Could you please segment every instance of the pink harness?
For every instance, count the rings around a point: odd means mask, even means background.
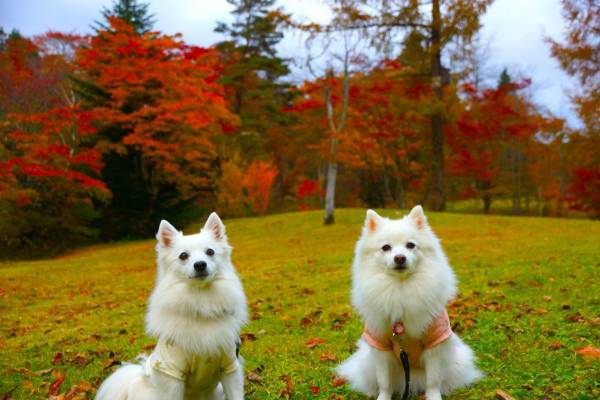
[[[383,335],[378,335],[366,326],[365,327],[362,337],[370,346],[382,351],[393,351],[397,358],[400,359],[400,353],[403,349],[408,355],[410,363],[414,368],[420,366],[420,360],[423,350],[430,349],[441,343],[451,336],[452,332],[447,312],[445,308],[432,322],[420,338],[413,338],[406,335],[404,326],[401,321],[395,323],[390,331]],[[397,341],[393,338],[401,338]]]

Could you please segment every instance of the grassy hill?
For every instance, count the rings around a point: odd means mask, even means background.
[[[455,392],[449,399],[490,399],[499,388],[519,399],[600,399],[600,360],[575,354],[577,349],[590,345],[600,348],[600,222],[581,220],[500,217],[430,213],[428,219],[441,239],[459,279],[460,296],[450,310],[454,330],[475,349],[486,378],[473,387]],[[246,387],[247,399],[272,399],[282,396],[297,399],[319,398],[360,399],[364,397],[350,393],[346,385],[333,387],[331,368],[351,353],[363,327],[349,305],[350,264],[365,210],[338,210],[336,226],[322,226],[320,211],[226,221],[230,241],[234,247],[234,262],[245,285],[253,319],[245,330],[243,352],[249,377]],[[70,393],[70,398],[91,398],[99,382],[110,373],[116,361],[132,360],[141,352],[148,352],[154,341],[143,334],[143,319],[148,296],[153,286],[155,273],[153,240],[95,246],[49,260],[0,264],[0,399],[47,398],[52,383],[60,384],[54,393]],[[315,337],[323,340],[313,349],[305,344]],[[381,214],[395,217],[401,214],[388,209]]]

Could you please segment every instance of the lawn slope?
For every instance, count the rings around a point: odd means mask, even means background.
[[[473,387],[455,392],[449,399],[491,399],[498,388],[519,399],[600,399],[600,360],[578,356],[575,351],[586,346],[600,347],[600,223],[594,221],[504,217],[431,213],[428,220],[439,235],[459,279],[460,295],[450,310],[454,329],[473,347],[487,376]],[[364,216],[364,210],[337,210],[335,226],[322,226],[320,211],[225,221],[234,252],[234,262],[244,283],[253,319],[245,330],[243,352],[249,380],[246,387],[248,399],[273,399],[281,396],[297,399],[321,398],[364,399],[343,385],[333,386],[331,368],[351,353],[362,326],[349,305],[350,271],[353,250]],[[143,334],[143,320],[147,298],[152,288],[155,274],[153,240],[89,247],[52,260],[0,264],[0,398],[28,399],[48,397],[49,392],[78,394],[82,398],[92,397],[96,386],[113,370],[115,362],[134,359],[137,354],[148,351],[154,340]],[[399,213],[389,209],[381,213],[395,218]],[[191,232],[201,226],[197,225],[185,231]]]

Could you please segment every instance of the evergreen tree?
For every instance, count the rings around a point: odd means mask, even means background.
[[[506,68],[505,67],[502,71],[498,81],[498,88],[500,88],[512,82],[512,80],[509,74],[508,73]]]
[[[270,114],[276,119],[282,102],[286,85],[279,80],[289,73],[287,61],[277,56],[276,46],[283,37],[276,20],[269,16],[270,9],[274,6],[275,0],[226,0],[235,7],[232,13],[235,17],[235,21],[229,26],[224,23],[220,22],[214,31],[228,35],[230,40],[221,43],[217,46],[225,56],[230,59],[231,64],[224,73],[223,83],[232,89],[234,98],[232,108],[241,118],[243,127],[251,130],[260,132],[266,130],[264,122],[272,123],[272,118],[265,118],[265,113]],[[257,107],[256,102],[262,103]]]
[[[119,18],[127,22],[134,27],[135,31],[140,35],[151,31],[155,22],[154,15],[149,13],[149,3],[140,3],[136,0],[115,0],[111,8],[104,7],[101,13],[106,21],[111,17]],[[109,29],[110,24],[100,22],[96,22],[97,26],[95,27],[96,31]]]
[[[276,47],[283,37],[278,20],[271,15],[276,0],[227,0],[234,8],[232,12],[236,20],[229,25],[220,22],[214,31],[228,35],[228,40],[217,44],[225,67],[221,81],[227,90],[229,106],[240,118],[241,128],[236,135],[230,135],[222,146],[221,157],[226,159],[237,153],[246,160],[271,158],[279,170],[275,187],[280,204],[291,187],[288,181],[286,172],[289,168],[289,161],[282,150],[288,141],[288,127],[293,117],[288,113],[282,113],[280,109],[291,103],[292,92],[283,79],[289,72],[286,59],[278,57]]]

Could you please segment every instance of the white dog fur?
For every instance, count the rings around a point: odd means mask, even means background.
[[[399,220],[392,220],[380,216],[372,210],[368,210],[362,235],[356,246],[353,268],[352,303],[366,325],[379,332],[389,332],[394,322],[403,321],[406,335],[418,339],[456,293],[456,279],[438,240],[430,228],[421,206],[415,206],[408,215]],[[457,335],[453,334],[434,348],[424,350],[420,359],[422,368],[410,365],[410,387],[412,393],[425,393],[427,400],[441,400],[441,395],[455,388],[467,385],[478,379],[482,375],[475,366],[473,352]],[[380,400],[390,400],[394,393],[402,393],[404,389],[404,375],[402,365],[392,351],[382,351],[370,346],[362,338],[357,342],[358,350],[336,369],[336,373],[347,380],[352,388]],[[402,270],[398,270],[393,258],[398,255],[406,257],[406,264]],[[412,249],[407,248],[408,241],[417,245]]]
[[[228,355],[231,361],[229,366],[236,371],[228,373],[213,368],[208,382],[193,387],[194,383],[188,378],[177,379],[149,365],[148,360],[141,364],[128,364],[118,369],[100,386],[96,400],[177,400],[181,399],[208,400],[219,399],[240,400],[244,397],[243,382],[244,378],[242,362],[236,353],[240,330],[247,320],[247,305],[242,285],[231,262],[231,248],[228,243],[224,225],[216,213],[212,213],[200,233],[185,236],[166,221],[161,222],[157,235],[158,243],[156,248],[158,265],[156,285],[150,297],[146,321],[147,334],[157,338],[159,342],[177,346],[181,354],[188,354],[209,360]],[[156,347],[150,358],[157,352]],[[180,255],[186,253],[187,257]]]

